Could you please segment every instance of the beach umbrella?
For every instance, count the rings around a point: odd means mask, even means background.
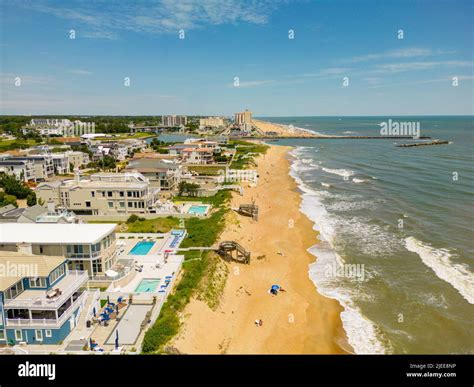
[[[281,288],[280,287],[279,285],[272,285],[271,290],[277,291]]]
[[[119,335],[118,330],[116,330],[115,345],[115,349],[118,349],[119,345]]]

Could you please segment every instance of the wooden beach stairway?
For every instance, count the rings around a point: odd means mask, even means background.
[[[251,204],[241,204],[238,209],[234,209],[235,211],[244,216],[252,217],[253,220],[258,221],[258,206],[253,203]]]
[[[238,242],[232,241],[222,241],[219,245],[217,252],[223,259],[230,261],[235,261],[240,263],[249,264],[250,260],[251,253],[249,252],[242,246]]]
[[[237,242],[233,241],[224,241],[216,245],[208,247],[196,247],[180,248],[178,252],[191,251],[214,251],[224,259],[228,261],[235,261],[241,263],[249,264],[250,262],[251,252],[247,251],[244,247]]]

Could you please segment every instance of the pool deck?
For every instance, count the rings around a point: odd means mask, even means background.
[[[116,332],[118,331],[119,339],[119,345],[135,345],[140,334],[140,327],[144,320],[147,313],[153,309],[153,305],[137,304],[132,304],[127,309],[116,326],[115,327],[108,338],[105,342],[106,345],[115,345]]]

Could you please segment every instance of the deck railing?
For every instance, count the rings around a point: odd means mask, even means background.
[[[66,287],[61,287],[61,282],[60,282],[52,287],[61,289],[62,294],[59,296],[49,300],[45,295],[39,295],[38,297],[26,299],[7,299],[4,304],[6,308],[21,308],[38,307],[50,309],[55,309],[62,305],[80,286],[87,282],[88,278],[87,272],[71,270],[65,275],[70,276],[76,276],[76,279]]]
[[[78,305],[82,303],[84,299],[87,295],[87,291],[84,291],[63,313],[58,319],[33,319],[11,318],[6,318],[6,326],[9,327],[37,326],[52,327],[59,327],[70,317],[71,313]]]

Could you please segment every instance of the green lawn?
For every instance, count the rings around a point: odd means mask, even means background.
[[[134,233],[164,233],[170,231],[171,229],[179,227],[179,219],[174,217],[169,216],[167,217],[162,217],[151,219],[139,220],[133,223],[127,224],[127,232]]]
[[[199,175],[210,176],[214,176],[219,174],[219,170],[225,172],[226,166],[227,165],[200,165],[198,166],[188,166],[188,170],[192,172],[198,173]]]
[[[265,154],[269,147],[267,145],[254,143],[245,141],[232,141],[231,145],[235,146],[236,150],[233,160],[229,168],[236,169],[245,169],[251,167],[255,167],[256,165],[254,158],[257,154]]]
[[[20,149],[25,149],[35,145],[39,145],[42,143],[38,143],[33,140],[29,139],[31,140],[4,140],[0,141],[0,152],[3,152],[11,150]]]

